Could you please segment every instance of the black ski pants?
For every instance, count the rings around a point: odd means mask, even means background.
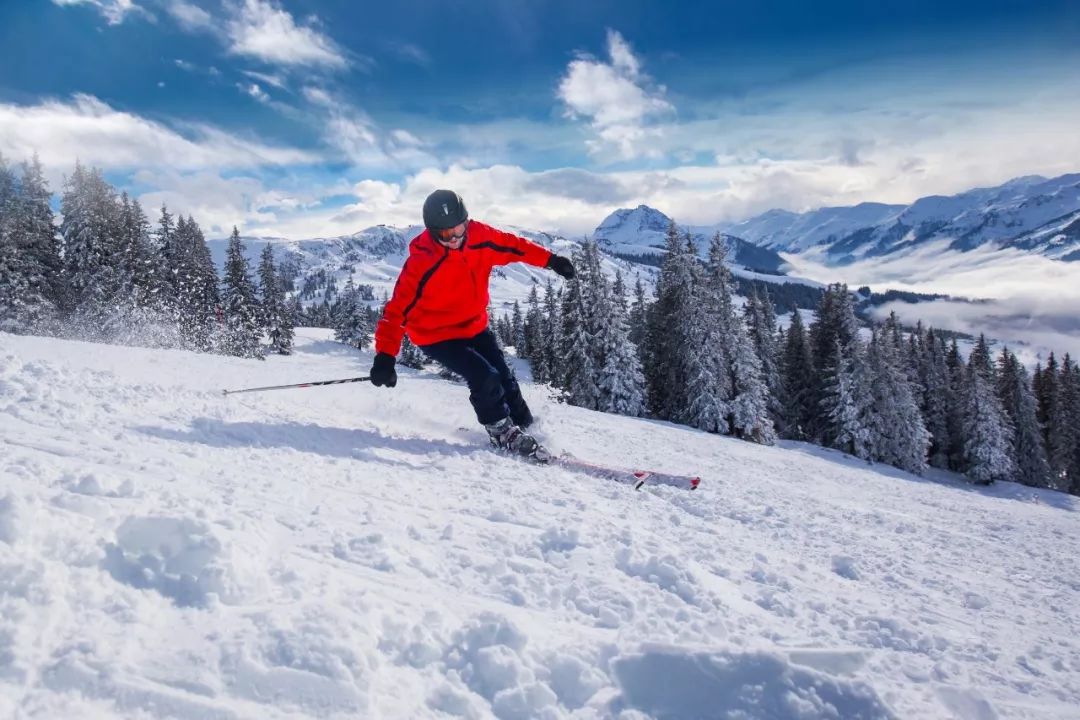
[[[428,357],[464,378],[470,390],[470,399],[480,423],[487,425],[501,420],[509,415],[519,427],[527,427],[532,421],[532,417],[513,372],[509,367],[493,333],[489,328],[471,338],[448,340],[419,347]]]

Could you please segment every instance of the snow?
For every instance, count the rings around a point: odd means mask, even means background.
[[[1080,702],[1080,574],[1074,547],[1080,524],[1075,498],[1006,483],[978,489],[946,474],[920,478],[801,443],[763,447],[659,422],[605,415],[554,403],[540,385],[522,384],[539,420],[537,433],[552,449],[603,463],[703,475],[697,492],[661,487],[640,491],[558,467],[538,467],[490,452],[473,420],[466,387],[404,368],[393,391],[355,384],[222,397],[222,389],[366,375],[371,357],[330,341],[327,331],[299,329],[296,355],[257,361],[0,334],[0,717],[189,718],[890,718],[1075,718]]]

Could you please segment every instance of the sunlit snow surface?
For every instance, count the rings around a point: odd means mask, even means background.
[[[492,718],[1077,718],[1080,714],[1080,519],[1074,498],[1008,484],[978,490],[945,475],[922,479],[796,442],[771,449],[661,423],[592,413],[550,401],[543,387],[524,384],[539,420],[537,434],[554,450],[605,463],[702,475],[698,492],[660,487],[644,491],[555,468],[538,467],[491,453],[475,425],[464,386],[405,369],[393,391],[359,384],[230,396],[221,389],[366,375],[371,356],[331,342],[325,331],[301,330],[297,354],[260,362],[0,334],[0,717],[33,718]]]

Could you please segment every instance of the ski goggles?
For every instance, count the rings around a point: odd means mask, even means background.
[[[435,237],[442,242],[449,243],[458,240],[464,239],[467,229],[468,221],[466,221],[452,228],[436,229],[431,230]]]

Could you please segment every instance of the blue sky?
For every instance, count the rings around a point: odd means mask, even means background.
[[[796,210],[871,200],[902,203],[931,193],[951,193],[1025,174],[1051,175],[1080,170],[1080,4],[1072,0],[1028,1],[691,2],[465,1],[375,3],[317,0],[5,0],[0,5],[0,152],[16,162],[38,151],[57,190],[76,159],[103,168],[112,182],[140,197],[145,205],[190,213],[214,236],[238,224],[244,233],[297,238],[344,234],[378,223],[415,224],[424,195],[439,186],[462,192],[475,218],[573,234],[588,232],[616,207],[650,204],[686,223],[738,220],[776,206]]]

